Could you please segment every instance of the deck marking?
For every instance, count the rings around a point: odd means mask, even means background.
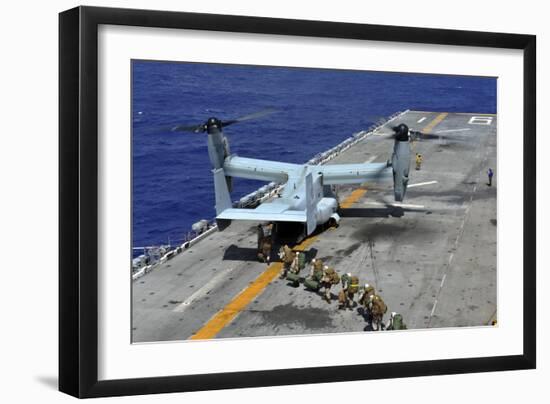
[[[493,118],[489,116],[472,116],[468,122],[468,124],[481,125],[491,125]]]
[[[367,164],[373,162],[378,156],[379,155],[374,155],[364,162],[364,164]]]
[[[426,207],[423,205],[408,204],[396,203],[390,203],[372,202],[368,202],[368,201],[364,203],[368,205],[381,206],[385,206],[400,207],[405,208],[422,209]]]
[[[445,119],[448,115],[448,113],[444,112],[446,113],[441,113],[435,118],[425,127],[420,131],[423,133],[430,134],[435,127]]]
[[[427,119],[427,117],[424,117],[420,118],[417,122],[417,123],[421,123]]]
[[[437,304],[438,300],[437,302],[437,298],[434,303],[433,307],[431,311],[430,317],[433,317]]]
[[[412,184],[408,185],[408,188],[421,186],[434,184],[439,182],[435,180],[434,181],[430,181],[426,182]]]
[[[451,129],[447,130],[437,131],[436,134],[447,133],[460,132],[465,131],[469,131],[472,129],[468,128],[463,128],[461,129]]]
[[[464,234],[465,228],[465,224],[469,217],[469,213],[472,206],[474,195],[472,195],[476,192],[479,181],[480,181],[481,173],[479,173],[477,178],[476,183],[473,187],[473,191],[470,197],[470,202],[468,205],[466,201],[463,201],[461,206],[465,209],[464,215],[461,222],[459,230],[457,233],[456,238],[454,243],[455,247],[455,251],[457,251],[459,242],[461,238]],[[447,264],[444,268],[444,274],[441,281],[440,286],[435,299],[427,326],[430,327],[433,316],[437,305],[438,299],[441,293],[447,274],[450,270],[452,261],[454,257],[454,253],[450,253]],[[483,165],[486,165],[488,153],[486,149]],[[477,158],[479,159],[482,156],[478,154]]]
[[[345,209],[349,208],[355,203],[366,193],[366,189],[362,188],[358,188],[353,191],[340,205],[341,209]]]
[[[201,328],[188,339],[195,340],[199,340],[212,339],[227,325],[253,300],[262,292],[272,280],[280,274],[282,267],[282,262],[276,262],[272,264],[251,283],[223,308],[219,311]],[[341,203],[341,207],[348,208],[366,193],[366,189],[360,188],[355,190]],[[319,235],[306,239],[292,249],[299,251],[303,251],[316,241]]]
[[[215,276],[202,287],[196,291],[189,297],[183,302],[174,308],[172,312],[178,312],[180,313],[184,311],[196,300],[204,296],[209,292],[214,289],[217,283],[218,283],[235,268],[231,267],[219,273]]]
[[[213,338],[228,324],[255,298],[263,291],[272,280],[280,274],[282,267],[282,262],[276,262],[272,264],[249,285],[238,295],[222,309],[213,316],[205,325],[189,338],[193,340],[198,339],[204,340]],[[318,236],[307,239],[294,248],[300,251],[305,249],[315,241]]]

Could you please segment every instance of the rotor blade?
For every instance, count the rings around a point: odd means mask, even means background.
[[[448,141],[452,143],[460,143],[469,144],[476,143],[480,140],[476,137],[469,136],[468,134],[464,133],[470,130],[468,127],[463,129],[458,129],[437,131],[432,133],[425,133],[417,131],[410,131],[410,139],[413,141],[428,141],[432,140],[441,141]]]
[[[396,133],[390,128],[384,127],[377,130],[373,133],[374,136],[384,138],[389,138],[394,139],[396,135]],[[390,130],[385,130],[385,129],[389,129]]]
[[[176,125],[172,127],[170,127],[170,131],[173,132],[185,132],[200,133],[205,131],[205,127],[203,123],[199,125]]]
[[[472,129],[468,128],[460,128],[458,129],[453,129],[443,130],[432,132],[435,134],[439,135],[441,134],[463,132],[469,131]]]
[[[222,126],[227,126],[232,124],[262,117],[279,111],[273,108],[269,108],[252,114],[246,115],[236,119],[224,121],[222,122]]]

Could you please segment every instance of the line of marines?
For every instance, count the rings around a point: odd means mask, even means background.
[[[341,276],[336,272],[334,268],[324,264],[322,260],[313,258],[310,263],[310,270],[309,275],[303,279],[304,286],[308,289],[321,293],[327,303],[331,303],[331,288],[341,283],[343,287],[338,294],[339,309],[352,309],[359,304],[364,308],[364,313],[373,330],[380,330],[383,326],[382,320],[384,315],[387,311],[387,307],[381,296],[377,294],[374,287],[367,283],[360,287],[359,278],[347,272]],[[279,248],[279,257],[283,264],[279,278],[288,280],[294,286],[298,286],[302,279],[299,274],[306,266],[306,252],[292,250],[287,244]],[[272,233],[272,224],[264,225],[258,224],[258,249],[257,256],[258,260],[269,264],[271,260],[271,254],[273,246]],[[392,312],[386,330],[398,330],[407,328],[400,313]],[[359,295],[358,302],[354,300],[356,295]]]
[[[350,273],[346,273],[340,276],[333,267],[324,264],[322,260],[314,258],[310,263],[309,275],[303,278],[303,283],[306,288],[320,293],[327,303],[331,304],[331,289],[341,283],[342,287],[338,294],[339,309],[352,309],[358,305],[362,305],[367,321],[371,324],[372,330],[380,330],[385,327],[382,321],[384,315],[387,311],[387,307],[381,296],[377,294],[375,288],[367,283],[361,286],[358,277]],[[285,244],[280,249],[278,254],[283,264],[279,278],[288,280],[293,286],[297,286],[302,279],[299,274],[306,266],[306,253],[302,251],[294,251]],[[402,315],[392,311],[389,322],[385,328],[387,330],[401,330],[407,328],[403,321]],[[356,303],[355,296],[359,296]]]

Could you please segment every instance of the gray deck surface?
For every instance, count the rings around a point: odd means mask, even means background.
[[[436,140],[416,142],[413,150],[425,156],[421,171],[414,170],[414,160],[411,166],[410,184],[438,181],[408,189],[404,204],[425,207],[396,209],[382,205],[385,201],[393,203],[392,186],[366,185],[367,193],[349,209],[343,212],[340,227],[319,233],[309,248],[309,254],[321,258],[343,275],[346,271],[359,276],[361,284],[372,283],[388,305],[387,319],[391,310],[402,313],[408,329],[487,325],[496,318],[497,300],[496,245],[496,194],[498,179],[496,169],[496,115],[489,125],[468,123],[471,117],[483,115],[450,113],[432,129],[434,133],[451,130],[456,140]],[[187,340],[267,269],[267,265],[256,261],[256,224],[252,222],[234,222],[225,231],[215,233],[134,282],[132,290],[132,334],[134,342]],[[341,286],[333,287],[334,301],[329,305],[316,293],[305,290],[302,284],[295,289],[277,277],[217,334],[215,338],[331,333],[365,330],[366,322],[358,306],[351,310],[337,310],[336,295]],[[392,141],[373,134],[340,155],[330,163],[384,162],[391,153]],[[410,111],[399,119],[415,131],[425,129],[440,113]],[[486,170],[489,166],[495,170],[492,187],[487,186]],[[339,195],[342,201],[354,188],[340,186]]]

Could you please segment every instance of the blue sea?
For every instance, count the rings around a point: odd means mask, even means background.
[[[354,133],[367,128],[380,118],[405,109],[456,112],[496,113],[497,83],[496,78],[292,68],[209,64],[142,61],[132,61],[132,151],[133,247],[166,244],[179,244],[195,222],[201,219],[211,219],[215,217],[213,183],[207,151],[206,134],[171,132],[167,129],[176,124],[199,125],[212,116],[223,120],[236,118],[273,107],[277,112],[259,119],[238,123],[225,129],[232,152],[242,156],[301,163],[337,144]],[[233,201],[264,184],[255,181],[234,179]]]

